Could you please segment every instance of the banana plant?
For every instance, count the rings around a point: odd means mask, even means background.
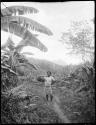
[[[32,7],[20,6],[12,6],[2,9],[1,10],[1,30],[3,30],[3,31],[12,33],[22,38],[21,42],[20,43],[17,47],[21,52],[21,48],[27,45],[29,45],[37,48],[41,50],[42,51],[46,52],[47,50],[47,49],[36,37],[36,35],[32,34],[29,30],[29,29],[33,30],[49,35],[53,35],[53,34],[49,29],[37,22],[31,19],[21,16],[19,16],[27,13],[35,13],[39,12],[38,10]],[[18,12],[18,17],[17,15]]]
[[[32,7],[22,6],[9,6],[9,7],[2,9],[1,10],[1,30],[4,30],[2,31],[8,32],[20,37],[21,39],[22,37],[22,39],[17,46],[14,46],[14,42],[12,41],[10,37],[8,39],[6,43],[2,46],[1,47],[2,50],[6,51],[7,55],[9,55],[9,60],[10,64],[8,65],[11,65],[11,69],[14,69],[14,65],[16,67],[20,66],[19,62],[17,61],[21,61],[22,63],[22,58],[20,59],[19,60],[17,56],[16,55],[17,52],[19,54],[23,48],[23,47],[28,46],[36,47],[36,48],[40,49],[40,50],[45,52],[47,51],[47,47],[40,42],[37,38],[37,35],[34,34],[29,31],[30,28],[31,30],[46,34],[47,35],[53,35],[53,34],[49,29],[37,22],[31,19],[21,16],[19,15],[23,15],[29,13],[29,14],[33,13],[37,13],[40,12],[36,9]],[[37,68],[33,65],[28,63],[28,60],[27,62],[25,58],[26,65],[27,64],[31,65],[35,70]],[[24,60],[23,63],[22,65],[24,65]],[[19,65],[16,65],[17,64]]]

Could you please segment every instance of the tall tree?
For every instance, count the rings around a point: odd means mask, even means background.
[[[88,57],[93,60],[94,56],[94,29],[90,26],[89,22],[85,20],[86,21],[79,21],[75,22],[73,21],[71,25],[71,27],[68,31],[63,33],[61,39],[61,41],[62,43],[67,45],[71,51],[67,54],[78,54],[82,56],[82,59],[85,63],[86,58]]]

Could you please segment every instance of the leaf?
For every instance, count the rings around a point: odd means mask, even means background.
[[[20,66],[24,66],[28,67],[29,66],[28,65],[32,67],[30,67],[29,68],[33,67],[31,68],[34,68],[36,71],[37,69],[38,68],[34,65],[28,62],[28,60],[23,60],[22,64],[21,62],[19,66],[18,64],[17,67]],[[21,58],[19,61],[22,60]]]
[[[21,25],[23,25],[23,27],[28,28],[32,30],[39,31],[39,32],[44,33],[48,35],[53,35],[53,34],[49,29],[37,22],[31,19],[25,17],[17,16],[13,16],[9,17],[2,17],[1,20],[1,25],[4,23],[8,23],[12,22],[17,23]]]
[[[29,62],[24,55],[19,54],[17,58],[17,59],[19,63],[20,64],[15,65],[15,67],[26,66],[28,67],[30,64],[31,67],[29,68],[33,67],[36,71],[37,69],[37,67]],[[16,55],[16,54],[15,53],[15,55]],[[15,64],[16,64],[16,63],[15,62]]]
[[[8,68],[9,68],[11,67],[3,62],[1,62],[1,65],[3,63],[5,67],[6,66]]]
[[[27,30],[23,27],[22,28],[19,24],[7,23],[2,23],[1,25],[1,29],[7,32],[8,32],[8,29],[10,33],[13,33],[18,36],[24,39],[22,40],[21,41],[16,48],[17,50],[18,48],[18,52],[20,49],[20,52],[22,48],[27,45],[35,47],[41,50],[42,51],[46,52],[47,50],[47,48],[35,37],[34,36],[31,32]]]
[[[36,71],[37,69],[38,68],[34,65],[28,62],[27,64],[34,68]]]
[[[46,52],[47,51],[47,48],[37,39],[33,35],[31,39],[27,39],[27,40],[21,40],[20,43],[16,46],[16,49],[17,51],[20,52],[24,46],[32,46],[32,47],[35,47],[41,50],[42,51]],[[32,39],[33,38],[33,40]],[[33,42],[34,41],[34,42]]]
[[[14,50],[15,45],[11,38],[9,36],[7,41],[6,44],[6,45],[10,50]]]
[[[9,36],[6,42],[2,47],[1,45],[1,49],[6,51],[6,47],[7,47],[11,50],[13,50],[15,46],[15,45],[11,38]]]
[[[9,7],[2,9],[1,10],[2,16],[12,16],[14,14],[19,13],[17,14],[22,15],[28,13],[36,13],[40,12],[36,9],[32,7],[22,6],[9,6]]]
[[[12,73],[16,75],[18,74],[16,73],[12,70],[6,66],[1,65],[1,68],[8,70]]]

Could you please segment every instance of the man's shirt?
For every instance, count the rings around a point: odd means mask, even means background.
[[[51,87],[52,81],[55,81],[54,77],[52,76],[48,77],[44,77],[45,81],[45,85],[47,88],[47,86]]]

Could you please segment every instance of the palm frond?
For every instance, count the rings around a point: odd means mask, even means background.
[[[38,31],[42,33],[44,33],[48,35],[53,35],[53,34],[49,29],[37,22],[31,19],[25,17],[17,16],[10,16],[12,17],[8,16],[10,17],[2,17],[1,20],[1,25],[5,24],[3,23],[7,23],[11,22],[20,24],[22,26],[23,24],[23,27],[33,30]]]
[[[28,13],[36,13],[40,12],[36,9],[32,7],[24,6],[12,6],[2,9],[1,10],[2,15],[5,16],[12,16],[14,14],[19,13],[17,14],[22,15]]]
[[[21,48],[27,45],[35,47],[41,50],[42,51],[46,52],[47,50],[47,48],[35,37],[34,36],[31,32],[27,30],[23,27],[22,28],[19,24],[7,23],[2,23],[1,28],[3,30],[7,32],[13,33],[18,36],[24,39],[17,45],[19,46],[15,47],[19,50],[23,49]]]

